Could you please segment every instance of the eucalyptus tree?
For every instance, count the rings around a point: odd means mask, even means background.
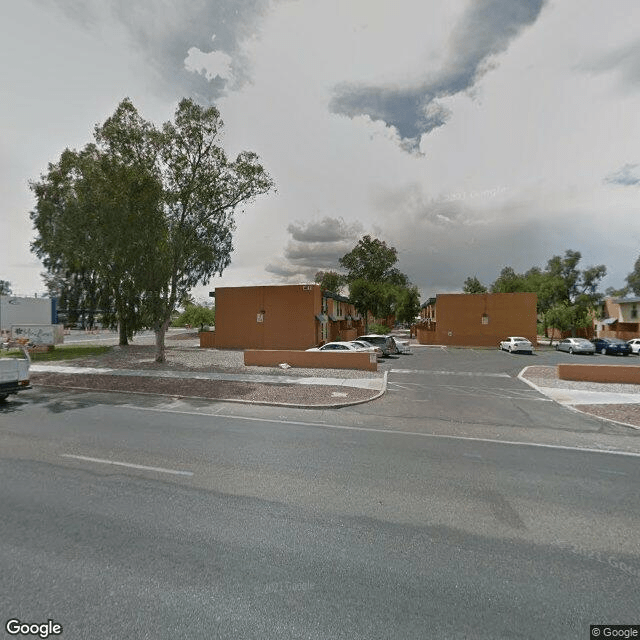
[[[216,106],[204,107],[187,98],[179,103],[173,120],[159,127],[141,118],[131,100],[124,99],[112,116],[95,129],[95,141],[80,152],[66,150],[58,163],[49,165],[49,172],[32,185],[38,203],[31,216],[38,235],[32,246],[50,272],[78,273],[89,268],[103,277],[99,287],[102,304],[114,310],[122,331],[127,335],[143,326],[152,326],[156,333],[156,361],[165,360],[165,334],[177,306],[198,283],[205,284],[229,265],[236,212],[257,196],[273,190],[274,184],[253,152],[244,151],[231,161],[220,144],[223,123]]]

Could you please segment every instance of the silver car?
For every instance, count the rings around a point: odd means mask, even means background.
[[[397,352],[396,344],[391,336],[378,334],[369,334],[367,335],[359,336],[357,340],[364,340],[373,345],[380,347],[384,355],[388,356]]]
[[[584,338],[567,338],[560,341],[556,344],[556,350],[568,352],[569,354],[580,353],[592,355],[595,353],[595,347],[592,342]]]

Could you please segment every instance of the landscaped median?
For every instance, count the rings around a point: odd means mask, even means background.
[[[632,365],[601,365],[579,364],[557,364],[558,377],[563,380],[606,383],[625,384],[640,384],[640,366]]]

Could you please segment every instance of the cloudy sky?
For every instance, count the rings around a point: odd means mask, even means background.
[[[4,5],[0,25],[0,175],[3,240],[0,252],[0,278],[9,280],[18,294],[42,293],[41,266],[29,249],[33,234],[28,214],[34,203],[28,187],[66,147],[79,148],[90,140],[94,125],[109,116],[123,97],[129,96],[145,118],[159,122],[170,119],[181,96],[218,104],[226,124],[224,144],[231,155],[245,148],[256,151],[277,185],[278,192],[261,198],[238,217],[232,263],[223,276],[194,292],[197,296],[216,286],[310,281],[318,269],[330,269],[367,232],[398,248],[400,267],[426,296],[459,290],[469,274],[490,284],[505,265],[522,271],[570,248],[582,252],[583,266],[605,263],[609,272],[603,286],[621,287],[640,251],[640,3],[635,0],[288,0],[23,0]]]

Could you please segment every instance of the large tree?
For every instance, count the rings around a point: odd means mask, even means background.
[[[634,265],[633,271],[627,275],[626,279],[627,285],[625,291],[631,290],[635,296],[640,296],[640,258],[639,256]]]
[[[351,251],[339,259],[339,263],[346,271],[345,281],[350,282],[360,279],[373,283],[386,281],[393,277],[397,278],[399,273],[395,267],[398,260],[396,249],[388,245],[383,241],[365,234]]]
[[[545,327],[551,326],[574,331],[578,328],[585,327],[590,323],[590,314],[602,297],[597,290],[602,278],[607,274],[605,265],[592,266],[581,270],[578,266],[582,256],[578,251],[566,250],[563,256],[557,255],[550,258],[544,269],[534,266],[524,273],[517,273],[511,266],[504,267],[490,288],[492,293],[533,292],[537,294],[538,313]]]
[[[335,271],[330,270],[328,271],[317,271],[314,281],[320,285],[321,289],[336,293],[338,293],[344,282],[344,277]]]
[[[135,332],[150,322],[143,303],[148,291],[154,289],[166,274],[166,266],[158,250],[166,233],[162,212],[162,186],[157,178],[143,162],[128,163],[95,144],[90,144],[80,151],[65,150],[58,163],[49,165],[48,173],[32,186],[36,199],[36,207],[31,216],[38,234],[31,247],[42,260],[53,281],[60,285],[64,296],[61,302],[77,313],[82,309],[101,307],[104,324],[120,327],[120,344],[126,344]]]
[[[365,235],[350,252],[338,260],[345,272],[344,281],[349,285],[349,298],[357,309],[367,317],[369,312],[375,317],[383,318],[393,314],[400,321],[411,322],[419,312],[419,294],[417,288],[411,284],[407,276],[395,266],[398,261],[397,250],[378,239]]]
[[[217,273],[221,274],[230,263],[235,212],[258,195],[269,192],[274,186],[255,153],[244,151],[231,161],[220,144],[223,123],[216,107],[203,107],[188,99],[180,101],[173,120],[159,128],[141,118],[131,101],[125,98],[107,121],[95,129],[95,142],[80,153],[67,151],[58,165],[50,165],[49,172],[33,185],[38,202],[32,217],[38,235],[33,246],[49,271],[64,269],[67,273],[89,268],[109,279],[102,288],[104,305],[108,296],[122,326],[136,331],[140,324],[153,327],[156,333],[156,361],[165,360],[164,338],[174,310],[190,289],[200,283],[205,284]],[[66,158],[72,162],[61,186],[57,179]],[[111,264],[110,277],[105,266]]]
[[[476,276],[466,278],[463,287],[463,292],[469,294],[473,294],[484,293],[488,292],[486,286],[482,284]]]

